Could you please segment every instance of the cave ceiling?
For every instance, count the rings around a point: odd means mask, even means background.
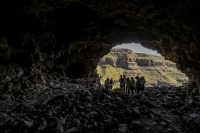
[[[199,58],[200,54],[200,20],[199,16],[200,12],[200,1],[196,0],[115,0],[29,0],[1,0],[0,5],[0,13],[1,17],[0,24],[0,59],[2,64],[13,63],[19,64],[24,68],[31,68],[31,70],[58,70],[64,71],[73,63],[82,63],[86,69],[90,68],[95,68],[101,57],[109,52],[111,48],[118,44],[135,42],[140,43],[145,47],[156,50],[167,59],[177,63],[177,67],[184,72],[189,67],[197,75],[199,75],[200,67],[200,62]],[[85,74],[89,71],[85,69]]]

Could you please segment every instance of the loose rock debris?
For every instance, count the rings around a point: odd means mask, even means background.
[[[98,88],[95,83],[95,79],[69,79],[67,80],[55,74],[51,74],[47,75],[43,75],[43,80],[38,77],[33,75],[28,77],[23,76],[11,78],[8,76],[1,79],[0,86],[0,133],[44,133],[48,132],[63,133],[139,133],[196,133],[200,131],[200,115],[199,117],[200,102],[197,91],[193,91],[188,100],[189,90],[185,87],[177,87],[147,88],[144,92],[144,96],[124,94],[122,90],[118,89],[112,91]]]

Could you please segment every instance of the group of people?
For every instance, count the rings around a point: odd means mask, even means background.
[[[114,83],[112,78],[111,77],[110,81],[108,77],[105,81],[105,88],[108,89],[112,90],[113,86]]]
[[[120,88],[124,90],[126,90],[124,91],[128,94],[130,94],[130,90],[132,94],[137,93],[137,94],[141,94],[142,96],[143,90],[144,90],[146,81],[145,82],[144,76],[141,77],[137,76],[135,77],[136,81],[135,81],[133,77],[129,78],[128,76],[127,79],[125,75],[121,75],[119,80],[120,84]]]
[[[130,94],[131,91],[131,94],[138,93],[136,94],[141,94],[141,96],[145,87],[145,83],[146,83],[144,76],[138,77],[140,76],[136,76],[136,78],[135,76],[136,82],[133,77],[129,78],[130,77],[126,77],[126,75],[121,75],[119,80],[120,84],[120,88],[124,90],[127,94]],[[114,83],[113,78],[110,79],[108,78],[106,79],[104,84],[106,89],[112,90],[113,89],[113,85]],[[101,76],[98,81],[99,86],[102,87],[100,82],[101,78]]]

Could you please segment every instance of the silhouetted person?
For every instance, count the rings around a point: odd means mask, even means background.
[[[109,89],[112,90],[113,86],[113,82],[114,84],[112,77],[110,80]]]
[[[124,81],[125,81],[124,84],[124,91],[126,88],[126,75],[123,75]]]
[[[130,81],[129,77],[127,77],[126,82],[126,93],[129,94],[130,85]]]
[[[141,97],[143,94],[143,92],[145,88],[145,84],[146,82],[144,78],[144,77],[143,75],[140,79],[141,85],[140,89],[141,93]]]
[[[133,90],[136,91],[134,78],[132,77],[131,76],[130,85],[130,89],[132,93],[132,95],[133,93],[134,95]]]
[[[134,77],[136,78],[136,93],[139,94],[141,86],[141,84],[139,76]]]
[[[106,89],[109,89],[110,81],[109,83],[109,79],[108,77],[105,81],[105,85]]]
[[[101,78],[100,76],[97,80],[98,87],[102,88],[101,81],[102,76]]]
[[[141,85],[141,94],[143,92],[145,88],[145,84],[146,82],[144,78],[144,77],[143,75],[140,79]]]
[[[123,77],[121,76],[123,75],[120,75],[120,79],[119,80],[120,84],[120,88],[125,90],[125,81]]]

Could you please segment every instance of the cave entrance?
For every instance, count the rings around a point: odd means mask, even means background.
[[[96,69],[97,69],[97,73],[102,77],[101,83],[104,84],[104,81],[108,78],[113,78],[113,79],[115,83],[113,87],[115,88],[119,88],[119,79],[120,75],[126,75],[126,77],[133,77],[136,81],[135,77],[137,76],[141,77],[144,76],[146,81],[146,86],[148,87],[161,86],[180,86],[187,82],[188,81],[188,77],[186,75],[176,68],[176,63],[166,60],[156,51],[143,47],[141,44],[137,43],[131,43],[129,44],[123,44],[115,46],[108,54],[101,58]]]
[[[66,76],[70,78],[70,79],[74,79],[83,77],[85,73],[85,66],[81,63],[73,63],[69,65],[69,66],[65,71]]]

